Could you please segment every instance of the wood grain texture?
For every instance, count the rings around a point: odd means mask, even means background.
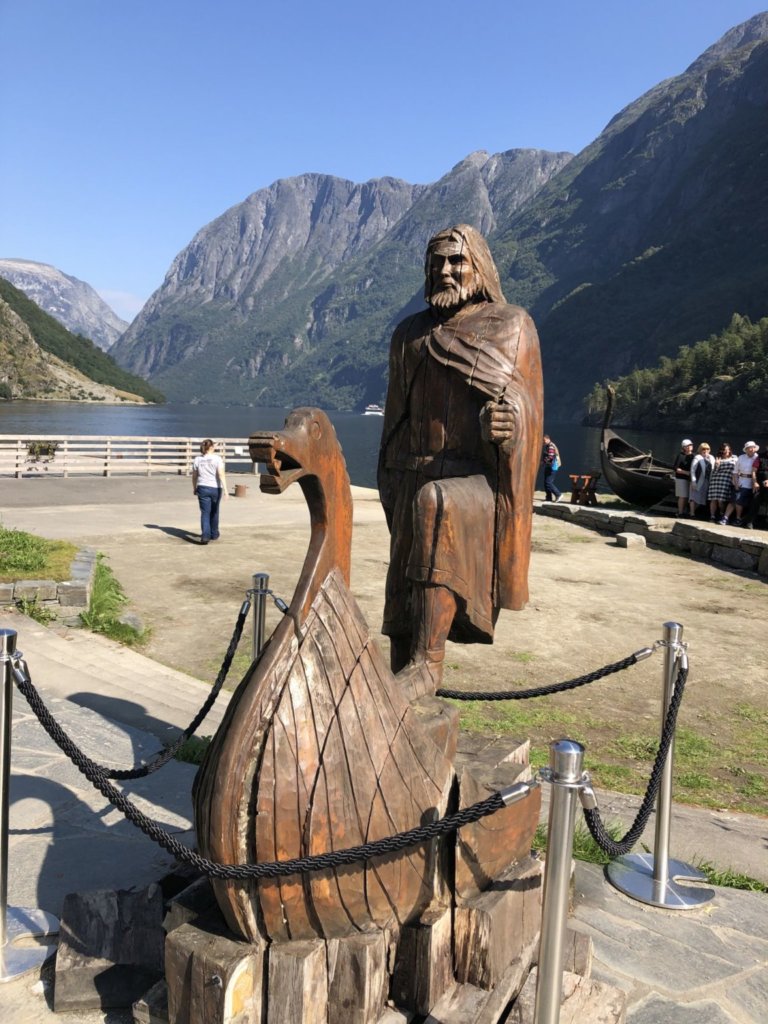
[[[345,466],[331,425],[319,410],[298,410],[290,415],[284,431],[251,437],[251,454],[267,464],[266,490],[279,491],[297,479],[306,496],[312,525],[309,549],[289,610],[235,695],[198,776],[194,793],[199,846],[204,855],[223,863],[270,862],[338,850],[403,831],[440,815],[446,804],[452,776],[452,766],[413,713],[383,657],[349,589],[349,552],[351,540],[351,500]],[[431,900],[435,843],[343,868],[253,883],[215,882],[214,890],[230,927],[245,938],[267,937],[281,941],[339,937],[406,921],[418,915]]]

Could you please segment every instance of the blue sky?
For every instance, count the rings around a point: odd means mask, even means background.
[[[316,170],[359,181],[390,174],[413,182],[433,182],[471,151],[532,147],[576,152],[591,142],[615,113],[660,80],[678,74],[727,30],[764,9],[759,0],[446,0],[439,4],[404,0],[311,3],[299,0],[0,0],[0,255],[47,262],[93,285],[128,320],[160,284],[174,257],[204,224],[274,180]]]

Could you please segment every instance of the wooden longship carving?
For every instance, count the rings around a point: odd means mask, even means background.
[[[261,490],[278,494],[296,480],[302,488],[310,511],[311,532],[308,552],[289,610],[236,692],[199,773],[195,789],[195,813],[199,848],[205,856],[222,863],[263,862],[326,852],[394,834],[436,817],[444,811],[452,778],[452,767],[422,727],[371,635],[349,589],[352,501],[345,464],[330,421],[319,409],[298,409],[290,414],[282,432],[253,434],[249,442],[253,461],[267,463]],[[215,882],[216,896],[230,928],[252,942],[259,937],[280,941],[319,937],[332,938],[412,920],[432,898],[434,844],[425,844],[399,854],[327,871],[253,883]]]

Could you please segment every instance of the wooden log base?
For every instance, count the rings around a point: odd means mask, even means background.
[[[203,915],[218,914],[218,909],[214,893],[209,879],[204,876],[198,878],[167,902],[163,927],[166,933],[170,932],[184,924],[194,921]]]
[[[521,800],[487,817],[462,828],[457,834],[455,850],[455,895],[458,904],[479,895],[514,864],[526,860],[529,856],[540,813],[541,791],[537,788]],[[489,770],[495,782],[489,784],[475,768],[461,768],[458,775],[459,791],[459,809],[464,809],[486,798],[501,786],[514,784],[525,771],[525,766],[510,762],[505,762]]]
[[[162,977],[162,894],[159,885],[153,884],[137,892],[127,890],[72,893],[65,897],[62,910],[55,973],[54,1012],[93,1008],[121,1007],[130,1005]]]
[[[222,927],[216,928],[208,918],[204,928],[199,922],[182,924],[167,935],[165,955],[169,1021],[173,1024],[246,1024],[262,1020],[264,945],[237,940]]]
[[[453,938],[451,909],[436,908],[425,913],[419,922],[403,927],[397,949],[397,954],[391,989],[392,999],[395,1005],[426,1014],[454,984],[452,954],[452,942]]]
[[[505,1018],[507,1009],[520,990],[528,973],[528,967],[517,960],[509,966],[494,989],[490,991],[467,984],[456,984],[433,1008],[431,1014],[425,1019],[425,1024],[495,1024]]]
[[[269,991],[273,997],[268,999],[266,1024],[295,1024],[300,1021],[304,1024],[328,1024],[328,968],[325,943],[321,938],[285,943],[275,943],[270,947],[268,974]]]
[[[168,1024],[169,1019],[168,1012],[168,1001],[167,984],[165,980],[161,979],[132,1005],[132,1013],[134,1024]]]
[[[386,932],[376,931],[327,942],[328,958],[328,1021],[344,1021],[344,1024],[369,1024],[378,1020],[385,1007],[389,985],[388,962],[388,938]]]
[[[497,986],[512,962],[519,960],[525,965],[531,963],[539,940],[543,862],[529,858],[497,879],[489,889],[457,906],[454,917],[454,964],[457,981],[490,991]]]

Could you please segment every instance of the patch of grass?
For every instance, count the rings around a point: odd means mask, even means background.
[[[577,822],[574,832],[573,851],[574,859],[588,863],[601,864],[608,864],[611,860],[596,843],[588,829],[582,822]],[[541,823],[537,828],[533,842],[533,849],[544,852],[547,848],[548,836],[547,826]],[[625,827],[619,822],[604,823],[605,831],[614,842],[622,839],[626,831]]]
[[[200,737],[192,736],[185,741],[174,756],[174,760],[195,765],[201,765],[213,737],[209,735]]]
[[[60,581],[69,579],[71,563],[77,551],[76,546],[70,542],[49,540],[22,531],[0,527],[0,583],[26,579],[42,578]]]
[[[23,614],[43,625],[47,625],[56,619],[56,614],[49,608],[38,604],[37,599],[20,598],[15,603],[19,611]]]
[[[612,790],[620,792],[638,792],[639,782],[637,770],[625,765],[590,760],[588,765],[590,775],[594,784],[603,789]]]
[[[761,708],[745,703],[740,703],[735,706],[735,712],[738,717],[746,721],[753,722],[765,725],[768,725],[768,712]]]
[[[149,635],[149,630],[139,631],[127,624],[119,621],[120,612],[127,601],[126,596],[119,582],[104,561],[104,556],[99,554],[95,569],[91,597],[88,609],[80,615],[80,620],[85,627],[127,646],[139,646],[147,642]]]
[[[659,740],[639,734],[629,734],[617,737],[612,746],[616,753],[637,760],[653,760],[658,752]]]
[[[468,731],[527,736],[538,729],[547,728],[554,726],[577,726],[581,729],[597,727],[604,724],[582,713],[570,712],[551,705],[544,705],[540,702],[503,701],[499,702],[481,701],[460,701],[455,703],[459,706],[460,716],[460,728]]]
[[[748,875],[728,869],[718,869],[709,860],[694,861],[695,866],[705,874],[708,882],[713,885],[751,891],[768,893],[768,885]]]
[[[710,860],[697,860],[693,863],[706,877],[707,882],[712,885],[756,892],[768,892],[768,885],[757,879],[729,868],[724,869],[716,867]],[[582,862],[605,865],[612,860],[602,850],[593,838],[587,827],[579,821],[574,829],[573,858]],[[547,825],[542,823],[537,828],[532,845],[534,850],[546,853],[548,837]],[[621,840],[627,829],[619,822],[609,822],[604,825],[606,832],[614,842]],[[641,843],[641,848],[650,853],[648,846]]]

